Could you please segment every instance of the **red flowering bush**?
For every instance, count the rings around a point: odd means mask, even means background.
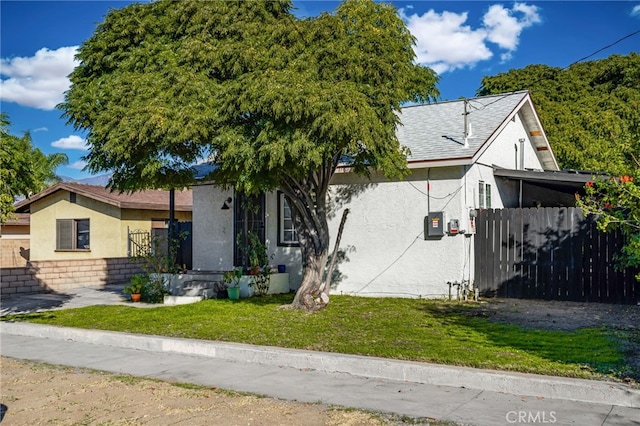
[[[607,231],[615,229],[620,229],[626,237],[626,243],[617,257],[620,267],[635,267],[640,266],[640,186],[635,182],[632,176],[625,175],[618,178],[614,178],[589,182],[585,185],[586,196],[577,198],[577,205],[582,208],[585,214],[597,214],[597,223],[600,230]],[[635,278],[640,281],[640,272]]]

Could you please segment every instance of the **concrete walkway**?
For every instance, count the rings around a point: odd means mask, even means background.
[[[155,305],[143,303],[131,304],[129,295],[122,292],[124,285],[109,285],[102,287],[86,287],[74,289],[67,292],[59,292],[21,295],[18,294],[9,296],[3,295],[0,301],[0,316],[48,311],[51,310],[75,308],[97,305],[122,305],[133,306],[142,308],[147,307],[157,307],[162,305]]]
[[[497,425],[542,423],[564,425],[640,425],[640,391],[617,383],[572,379],[454,367],[376,358],[248,345],[161,337],[10,322],[1,322],[0,327],[0,355],[10,357],[73,366],[263,394],[283,399],[331,404],[479,425]]]

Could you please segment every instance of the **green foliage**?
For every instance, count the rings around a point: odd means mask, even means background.
[[[598,228],[603,231],[608,231],[616,229],[620,229],[626,238],[626,242],[621,251],[616,256],[619,267],[640,267],[640,187],[633,177],[625,175],[621,177],[591,182],[585,187],[586,195],[577,199],[577,204],[587,214],[597,214]],[[640,272],[635,277],[640,281]]]
[[[90,150],[86,158],[90,172],[113,171],[110,187],[126,191],[147,187],[188,185],[193,182],[191,164],[206,156],[216,164],[215,183],[249,194],[280,188],[289,198],[304,258],[316,258],[323,266],[329,242],[326,214],[326,198],[329,182],[339,163],[348,158],[355,172],[366,174],[372,169],[383,169],[388,176],[402,176],[406,171],[406,151],[395,137],[400,105],[406,101],[422,102],[437,98],[436,73],[415,63],[414,39],[392,6],[370,0],[348,0],[339,5],[335,12],[301,20],[292,13],[290,0],[236,1],[160,1],[136,4],[110,12],[94,33],[78,50],[79,65],[70,76],[72,85],[60,107],[75,128],[87,131]]]
[[[123,288],[123,292],[130,294],[141,294],[141,300],[150,303],[162,303],[166,294],[168,294],[165,288],[163,280],[157,275],[153,280],[149,275],[143,274],[136,274],[131,279],[127,285]]]
[[[174,273],[183,271],[181,266],[176,263],[177,254],[180,248],[181,242],[187,238],[188,233],[184,231],[168,241],[157,235],[150,235],[144,244],[144,246],[138,247],[138,254],[131,257],[131,261],[137,263],[149,274],[153,274],[160,275],[164,273]]]
[[[575,64],[565,70],[544,65],[532,65],[483,79],[479,95],[497,94],[518,90],[529,90],[552,148],[562,168],[586,170],[605,171],[614,175],[634,174],[637,167],[636,161],[640,152],[640,124],[638,108],[640,101],[640,54],[632,53],[625,56],[613,55],[605,59]]]
[[[269,265],[270,257],[268,254],[266,245],[260,241],[259,237],[254,233],[248,233],[247,236],[248,241],[247,248],[249,262],[252,268],[267,268]]]
[[[624,169],[628,170],[628,174],[608,179],[597,179],[593,182],[588,183],[585,189],[585,197],[577,197],[577,204],[587,214],[597,214],[599,230],[605,231],[619,229],[625,237],[625,243],[620,252],[615,255],[620,268],[632,267],[636,268],[640,267],[640,188],[636,179],[640,176],[640,109],[636,102],[626,118],[627,127],[615,139],[620,150],[629,150],[630,165]],[[640,272],[635,278],[640,281]]]
[[[171,293],[167,290],[165,282],[161,276],[157,275],[156,274],[155,278],[150,280],[148,284],[144,288],[141,294],[141,300],[150,303],[164,303],[164,296]]]
[[[242,275],[242,268],[234,268],[233,270],[229,271],[225,271],[223,275],[223,281],[227,286],[228,287],[232,287],[234,288],[239,286],[239,282]]]
[[[0,114],[0,223],[4,223],[11,218],[14,211],[14,203],[17,196],[27,196],[39,192],[60,179],[55,173],[56,167],[69,163],[66,155],[59,153],[46,155],[40,149],[33,146],[30,135],[27,131],[21,138],[9,133],[9,127],[10,123],[6,114]]]
[[[270,261],[273,257],[273,253],[270,257],[267,251],[267,246],[261,242],[257,234],[253,233],[248,233],[246,247],[241,247],[241,250],[246,251],[250,267],[250,274],[252,274],[252,278],[249,285],[254,288],[254,295],[258,296],[262,296],[266,295],[269,289],[271,272]],[[238,235],[238,244],[241,244],[241,235]]]
[[[141,294],[145,288],[151,281],[150,276],[141,274],[137,274],[132,277],[127,285],[123,289],[123,293],[134,294]]]
[[[29,315],[26,319],[37,323],[117,331],[133,331],[146,334],[234,342],[351,354],[531,373],[589,378],[598,378],[626,369],[623,351],[609,329],[581,329],[571,332],[526,329],[511,325],[493,322],[482,316],[482,305],[464,304],[430,300],[333,296],[334,309],[326,309],[313,315],[295,310],[277,309],[284,303],[291,302],[291,294],[233,301],[225,300],[206,300],[197,304],[153,309],[138,309],[120,306],[100,306]]]

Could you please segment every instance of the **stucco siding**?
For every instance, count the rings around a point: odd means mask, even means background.
[[[49,196],[35,201],[31,205],[31,249],[30,256],[31,260],[65,260],[110,258],[127,256],[127,228],[134,230],[151,230],[151,219],[168,218],[168,212],[164,211],[124,209],[77,194],[75,203],[69,202],[69,191],[57,191]],[[56,219],[90,219],[90,251],[56,251]],[[191,220],[192,212],[176,212],[176,219],[181,220]]]
[[[478,163],[510,169],[521,169],[521,145],[519,140],[524,138],[524,169],[533,169],[542,170],[543,167],[533,146],[519,115],[515,115],[513,120],[510,120],[489,146],[482,153],[477,161]]]
[[[77,195],[76,203],[69,203],[69,193],[65,191],[59,191],[46,198],[34,202],[31,206],[31,260],[51,260],[101,258],[122,256],[121,249],[120,220],[120,213],[117,207],[111,206]],[[90,219],[90,251],[56,251],[56,219]]]
[[[451,219],[461,219],[464,211],[464,190],[461,178],[464,170],[460,167],[415,170],[403,181],[390,182],[376,174],[370,183],[352,174],[336,175],[332,192],[360,185],[363,190],[351,196],[350,202],[343,204],[329,224],[333,244],[339,224],[342,208],[348,207],[350,212],[341,243],[341,250],[345,250],[346,260],[338,265],[341,279],[333,291],[340,293],[369,296],[439,297],[448,294],[448,281],[460,281],[467,276],[470,237],[462,235],[448,235],[438,238],[424,238],[424,220],[429,211],[445,211],[445,223]]]
[[[193,215],[193,270],[211,270],[218,271],[231,269],[233,265],[233,191],[224,191],[211,185],[202,185],[193,188],[193,211],[198,213]],[[232,202],[228,210],[220,209],[228,197],[232,197]]]

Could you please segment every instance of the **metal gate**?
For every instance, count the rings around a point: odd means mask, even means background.
[[[142,230],[137,230],[131,231],[128,227],[128,257],[139,257],[146,256],[157,250],[163,253],[168,253],[168,229],[164,228],[154,228],[150,231]],[[178,240],[180,244],[177,250],[175,262],[178,266],[183,266],[187,269],[192,269],[192,222],[175,222],[175,235],[180,236]]]

